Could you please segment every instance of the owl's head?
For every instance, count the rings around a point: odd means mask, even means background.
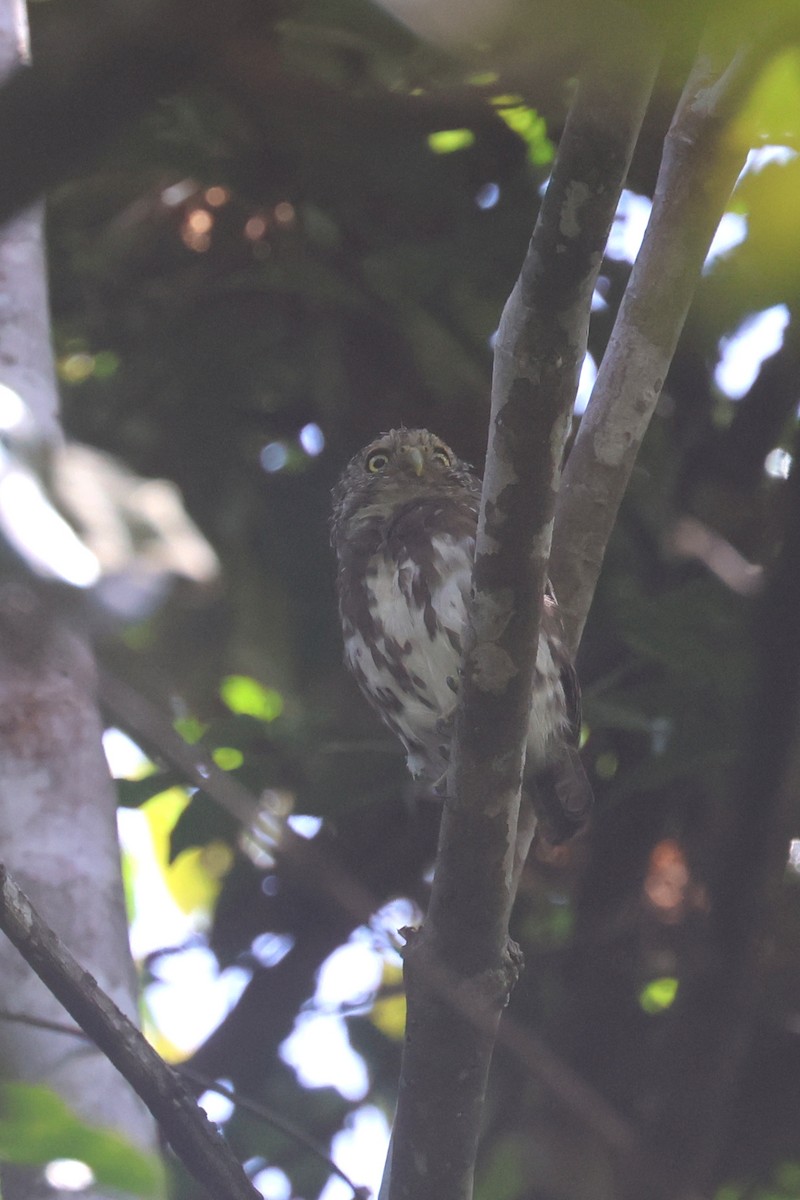
[[[398,505],[426,497],[445,499],[449,497],[463,499],[466,491],[471,497],[479,493],[480,484],[469,468],[441,439],[427,430],[401,428],[392,430],[373,441],[352,458],[333,491],[334,535],[353,519],[390,516]]]

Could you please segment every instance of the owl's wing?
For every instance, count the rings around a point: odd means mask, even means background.
[[[563,688],[567,722],[568,740],[564,742],[558,757],[536,773],[532,786],[534,804],[540,824],[540,833],[543,840],[551,845],[558,845],[574,836],[587,826],[594,803],[593,791],[578,752],[581,728],[581,691],[575,667],[560,637],[560,622],[555,597],[548,581],[545,597],[545,611],[559,632],[551,641],[552,652],[557,660],[560,681]]]
[[[579,744],[582,718],[582,712],[581,691],[576,670],[571,660],[565,657],[560,670],[560,678],[563,686],[568,723],[572,743],[576,746]]]

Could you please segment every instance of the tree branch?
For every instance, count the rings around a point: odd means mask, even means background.
[[[472,627],[467,641],[450,779],[451,798],[446,802],[429,913],[421,931],[411,937],[405,953],[408,1019],[388,1193],[392,1200],[465,1200],[470,1196],[484,1092],[497,1026],[518,970],[518,952],[508,940],[521,779],[542,600],[560,463],[586,344],[590,304],[603,250],[655,75],[656,55],[652,46],[639,43],[624,72],[605,65],[581,83],[565,129],[554,171],[518,282],[505,308],[497,339],[488,455],[476,549]],[[434,981],[440,973],[456,979],[455,992],[469,997],[475,1020],[462,1017]]]
[[[259,1195],[225,1142],[173,1072],[97,984],[93,977],[83,969],[43,920],[0,863],[0,926],[43,982],[137,1092],[159,1124],[165,1136],[190,1173],[215,1200],[258,1200]]]
[[[649,223],[585,414],[564,471],[556,514],[550,574],[560,603],[569,647],[576,652],[590,606],[608,541],[643,437],[654,411],[710,245],[745,159],[747,147],[729,136],[729,124],[768,56],[779,48],[772,29],[756,46],[740,51],[729,65],[711,48],[701,49],[667,135]]]

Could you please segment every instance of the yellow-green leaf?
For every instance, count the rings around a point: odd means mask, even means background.
[[[675,1000],[678,990],[678,980],[673,977],[662,977],[651,980],[639,993],[639,1002],[642,1009],[649,1014],[657,1014],[669,1008]]]
[[[498,106],[497,110],[498,114],[508,127],[526,142],[528,150],[528,160],[536,166],[545,166],[553,160],[555,152],[554,146],[547,136],[546,122],[536,110],[523,104],[515,104],[508,106]]]
[[[464,128],[439,131],[429,134],[427,140],[429,146],[434,153],[442,155],[451,153],[468,147],[475,143],[475,135],[471,130]]]
[[[220,688],[220,697],[232,712],[253,717],[268,722],[275,720],[283,712],[283,699],[279,692],[274,689],[261,685],[258,681],[248,676],[240,675],[230,675],[223,679]]]
[[[212,756],[215,763],[223,770],[229,771],[237,768],[242,765],[244,758],[242,753],[239,749],[232,747],[222,746],[214,749]]]

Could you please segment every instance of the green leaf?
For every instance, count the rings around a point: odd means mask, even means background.
[[[673,1003],[678,993],[678,980],[673,977],[662,977],[651,980],[639,993],[639,1002],[642,1009],[649,1014],[656,1014],[668,1009]]]
[[[220,688],[220,697],[232,712],[251,716],[267,722],[275,720],[283,710],[283,698],[276,690],[263,686],[251,677],[240,675],[231,675],[223,679]]]
[[[196,718],[191,716],[177,718],[173,723],[175,731],[180,735],[183,740],[189,744],[195,744],[200,741],[207,727]]]
[[[536,166],[545,166],[554,160],[555,150],[553,144],[547,136],[546,122],[536,110],[522,104],[516,104],[506,107],[501,105],[497,107],[498,114],[505,124],[527,144],[529,161]]]
[[[223,770],[229,771],[234,770],[241,766],[244,760],[244,756],[240,750],[236,748],[227,746],[220,746],[213,750],[212,755],[214,762]]]
[[[115,1131],[84,1124],[55,1092],[43,1086],[7,1082],[0,1087],[0,1160],[28,1165],[42,1165],[57,1159],[67,1158],[81,1161],[90,1167],[98,1183],[139,1196],[152,1197],[163,1194],[163,1175],[158,1159],[140,1150]]]
[[[434,153],[442,155],[455,152],[473,145],[475,141],[475,135],[471,130],[464,128],[439,131],[429,134],[427,140],[429,146]]]

